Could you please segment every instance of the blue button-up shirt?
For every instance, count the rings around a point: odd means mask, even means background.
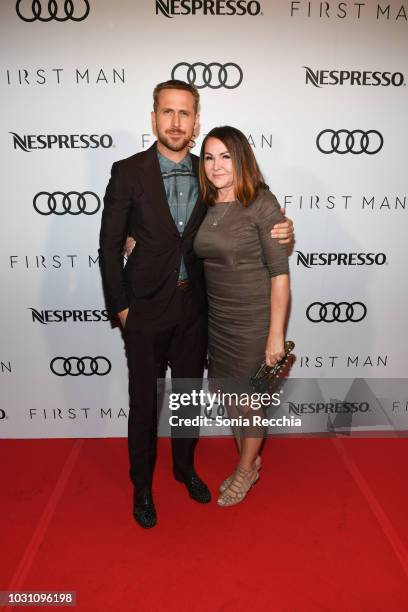
[[[180,234],[182,234],[187,224],[198,197],[199,193],[199,188],[197,176],[194,173],[192,166],[192,160],[189,152],[184,159],[177,163],[167,158],[157,151],[160,166],[166,194],[171,214]],[[182,258],[179,274],[179,279],[183,280],[188,277],[187,271]]]

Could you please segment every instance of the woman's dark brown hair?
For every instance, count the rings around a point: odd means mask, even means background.
[[[231,157],[234,175],[234,191],[236,199],[245,207],[249,206],[256,198],[261,190],[269,188],[265,182],[257,163],[253,152],[244,134],[239,130],[230,126],[223,126],[212,129],[206,136],[203,141],[200,154],[200,161],[199,176],[200,186],[204,202],[211,207],[215,203],[217,195],[217,189],[209,180],[205,174],[204,163],[205,147],[206,143],[209,138],[216,138],[222,142],[226,147]]]

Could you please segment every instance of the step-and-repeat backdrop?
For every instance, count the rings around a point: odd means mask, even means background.
[[[22,0],[1,2],[1,147],[2,185],[0,257],[1,282],[0,353],[0,437],[125,436],[128,407],[126,361],[121,333],[108,319],[102,292],[97,249],[103,197],[112,162],[149,147],[154,141],[150,118],[154,84],[172,77],[194,82],[201,94],[201,132],[193,152],[199,153],[202,136],[216,125],[231,124],[245,132],[270,186],[295,223],[296,241],[290,263],[293,297],[288,336],[296,341],[296,359],[290,376],[305,379],[350,379],[381,380],[406,377],[408,322],[406,307],[407,156],[408,2],[334,2],[271,0]],[[383,394],[402,417],[408,406],[406,387],[388,385]]]

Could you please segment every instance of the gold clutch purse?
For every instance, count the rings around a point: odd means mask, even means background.
[[[289,340],[284,342],[284,356],[273,366],[267,366],[264,360],[255,374],[251,377],[250,381],[253,388],[257,390],[265,387],[279,377],[281,372],[287,364],[290,355],[295,347],[295,343]]]

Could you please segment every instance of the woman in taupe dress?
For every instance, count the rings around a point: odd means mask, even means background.
[[[195,251],[204,261],[209,307],[209,378],[248,380],[255,372],[264,358],[268,365],[274,365],[284,354],[284,333],[290,294],[287,249],[270,236],[271,226],[283,220],[277,200],[265,184],[251,148],[242,132],[229,126],[212,129],[203,141],[200,160],[200,184],[204,200],[208,205],[208,212],[197,234],[194,245]],[[236,471],[222,483],[218,505],[227,506],[239,503],[259,477],[260,461],[259,452],[263,437],[258,434],[236,438],[240,456]]]

